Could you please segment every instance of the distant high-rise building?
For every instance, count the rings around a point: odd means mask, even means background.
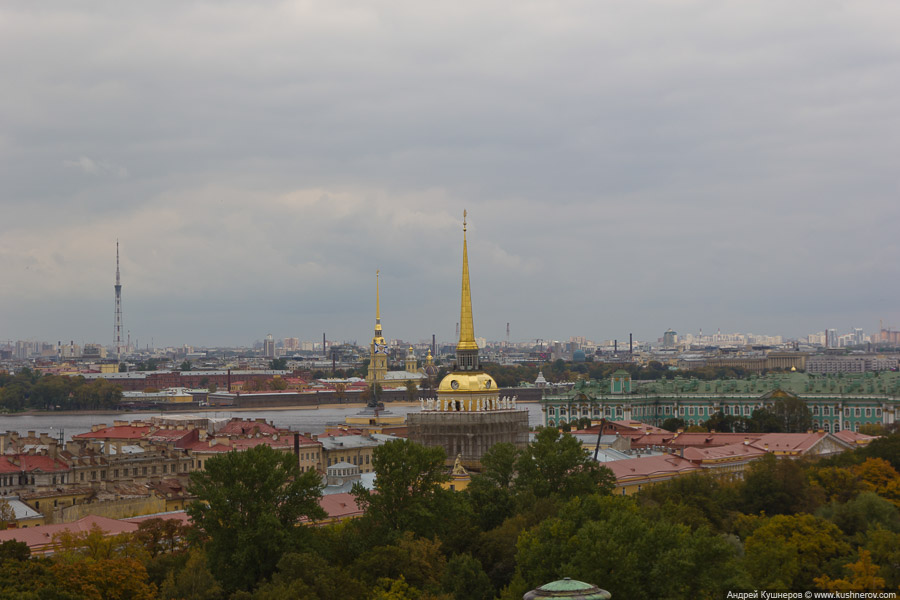
[[[663,336],[663,346],[666,348],[674,348],[677,342],[678,338],[677,333],[671,329],[668,329]]]
[[[283,343],[283,347],[286,352],[294,352],[300,350],[300,343],[298,338],[285,338]]]
[[[264,357],[269,358],[275,358],[275,344],[274,339],[272,334],[268,334],[264,340],[263,349],[263,353]]]

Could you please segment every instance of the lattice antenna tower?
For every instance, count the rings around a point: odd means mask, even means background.
[[[117,239],[116,252],[116,281],[114,286],[115,294],[115,313],[114,336],[114,344],[117,359],[121,359],[123,353],[122,330],[121,282],[120,279],[119,256],[119,242]]]

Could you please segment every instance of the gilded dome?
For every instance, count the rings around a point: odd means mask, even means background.
[[[474,372],[470,373],[458,372],[453,372],[444,377],[438,388],[438,392],[447,393],[461,393],[490,392],[497,391],[498,387],[496,381],[488,374],[484,372]]]

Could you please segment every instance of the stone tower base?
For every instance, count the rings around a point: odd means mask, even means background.
[[[468,468],[481,469],[480,459],[490,447],[499,442],[511,443],[518,448],[524,448],[528,443],[529,424],[527,410],[511,409],[483,412],[458,412],[426,411],[407,414],[408,438],[422,445],[433,447],[438,446],[443,447],[447,455],[448,464],[452,464],[457,455],[461,455],[463,464]]]

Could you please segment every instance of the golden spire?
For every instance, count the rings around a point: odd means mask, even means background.
[[[382,329],[380,317],[380,287],[379,282],[380,270],[376,270],[376,320],[375,331],[376,337],[381,337],[382,333]]]
[[[467,254],[467,249],[466,232],[467,228],[466,219],[467,213],[464,209],[464,215],[463,228],[464,234],[463,257],[462,289],[461,296],[460,338],[457,346],[457,350],[478,350],[475,340],[470,287]]]

